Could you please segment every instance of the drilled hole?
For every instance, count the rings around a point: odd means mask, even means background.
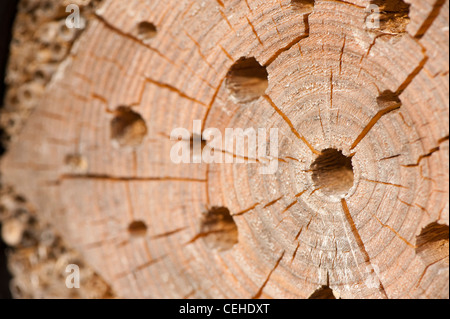
[[[50,12],[51,11],[53,11],[54,5],[51,1],[47,1],[46,3],[45,1],[43,5],[41,5],[42,10]]]
[[[268,74],[266,68],[260,65],[255,58],[240,58],[231,68],[227,76],[226,85],[232,96],[238,103],[247,103],[255,100],[264,95],[268,87]]]
[[[371,14],[372,18],[379,19],[379,28],[378,30],[384,33],[393,34],[393,35],[407,32],[406,31],[406,28],[410,21],[409,14],[410,8],[410,4],[406,3],[402,0],[372,0],[370,3],[379,7],[379,14]]]
[[[149,40],[153,38],[157,35],[157,30],[156,26],[152,23],[144,21],[144,22],[139,23],[137,27],[138,38],[143,41],[145,41]]]
[[[237,226],[228,209],[224,207],[212,207],[203,218],[201,229],[201,234],[209,248],[223,251],[231,249],[238,241],[238,231]]]
[[[392,107],[401,105],[402,103],[400,99],[397,94],[389,90],[385,90],[387,91],[382,92],[378,98],[377,99],[378,106],[382,109],[386,109]]]
[[[23,97],[28,100],[32,98],[33,96],[31,92],[29,91],[31,90],[24,90],[23,93]]]
[[[449,257],[449,226],[440,224],[436,222],[430,224],[424,228],[419,236],[417,236],[416,247],[416,253],[421,257],[422,257],[426,264],[431,264],[441,260]]]
[[[46,79],[46,75],[45,74],[42,70],[37,70],[35,73],[35,78],[39,80],[43,80]]]
[[[308,299],[336,299],[332,289],[327,286],[322,286],[322,287],[316,290]]]
[[[325,149],[322,153],[314,162],[311,167],[313,181],[314,181],[316,188],[321,190],[321,192],[327,195],[338,195],[336,196],[346,195],[353,185],[354,181],[354,175],[353,171],[352,160],[350,157],[346,157],[342,152],[335,149]]]
[[[147,134],[147,127],[145,122],[141,116],[137,113],[133,111],[128,107],[122,107],[117,108],[115,112],[115,116],[112,120],[110,125],[111,129],[111,137],[114,143],[121,147],[135,147],[140,145]]]
[[[129,234],[134,237],[140,237],[145,236],[145,235],[147,231],[147,225],[142,221],[134,221],[129,225],[128,230]]]
[[[79,172],[83,172],[87,171],[88,167],[88,163],[86,158],[83,156],[79,154],[70,154],[65,157],[64,162],[64,163],[70,171]]]
[[[309,14],[313,11],[315,2],[315,0],[291,0],[291,5],[294,10],[298,11],[303,14]]]

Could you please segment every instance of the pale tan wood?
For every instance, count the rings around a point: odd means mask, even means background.
[[[54,76],[43,98],[1,165],[5,181],[20,190],[36,206],[42,219],[52,222],[67,241],[110,283],[119,296],[134,298],[448,298],[448,159],[448,1],[410,1],[409,13],[387,13],[387,22],[378,31],[366,28],[366,1],[314,1],[292,1],[288,0],[124,1],[105,1]],[[280,128],[279,170],[273,175],[259,175],[260,164],[173,164],[169,156],[174,142],[167,138],[175,127],[184,127],[192,132],[194,119],[203,120],[203,128]],[[242,57],[255,60],[268,74],[267,90],[263,72],[248,80],[245,72],[231,72]],[[111,134],[111,123],[122,123],[124,108],[136,113],[124,121],[133,124],[123,135]],[[353,176],[346,165],[334,160],[342,155],[352,160]],[[251,96],[242,98],[235,88],[252,91]],[[342,153],[323,152],[331,148]],[[324,160],[322,154],[335,154]]]

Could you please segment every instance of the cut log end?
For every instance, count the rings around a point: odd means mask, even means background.
[[[99,6],[51,82],[19,137],[15,140],[1,165],[5,180],[26,195],[44,220],[50,221],[123,298],[293,298],[328,299],[365,298],[448,298],[449,135],[448,128],[448,30],[448,1],[361,1],[291,0],[171,1],[108,1]],[[246,133],[243,151],[234,143],[214,143],[202,133],[208,132],[225,136],[230,127]],[[190,150],[190,163],[177,164],[171,156],[174,145]],[[175,128],[183,137],[171,140]],[[206,152],[217,160],[205,162]],[[256,148],[248,147],[255,136]]]

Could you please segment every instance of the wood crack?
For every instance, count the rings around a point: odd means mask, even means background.
[[[363,178],[361,179],[369,182],[381,184],[389,186],[393,186],[395,187],[408,189],[408,187],[398,184],[394,184],[394,183],[380,181],[368,179]]]
[[[285,196],[282,196],[270,202],[263,207],[263,208],[267,208],[273,205],[283,198]]]
[[[301,41],[309,36],[309,30],[307,33],[305,30],[305,34],[302,35],[297,37],[286,46],[280,49],[266,62],[264,66],[267,67],[269,66],[283,53],[290,50],[290,49]]]
[[[263,96],[274,109],[283,119],[289,126],[294,135],[307,145],[308,147],[314,154],[319,155],[322,153],[316,150],[315,150],[313,146],[306,140],[306,138],[301,135],[295,128],[293,124],[289,118],[279,109],[270,97],[267,94],[263,95]]]
[[[366,136],[382,117],[396,110],[400,109],[400,108],[402,104],[398,103],[394,105],[382,110],[378,112],[366,126],[354,142],[351,147],[351,150],[355,149],[358,145]]]
[[[291,263],[293,262],[295,258],[300,247],[300,242],[298,242],[293,254],[293,255],[291,259]]]
[[[65,180],[97,180],[101,181],[122,182],[129,182],[138,181],[136,182],[143,181],[143,182],[150,181],[154,181],[159,182],[163,181],[186,182],[199,182],[203,183],[207,181],[204,179],[187,178],[167,177],[124,177],[107,175],[99,174],[92,174],[80,175],[72,174],[74,175],[67,174],[61,176],[58,182]]]
[[[129,275],[142,270],[153,265],[162,260],[168,257],[168,255],[163,255],[162,257],[156,258],[149,261],[141,265],[136,267],[130,271],[128,272],[124,272],[120,273],[115,276],[115,280],[120,279]]]
[[[410,247],[416,249],[414,248],[418,248],[416,246],[412,244],[402,236],[392,227],[386,224],[382,223],[380,219],[377,216],[373,215],[372,215],[380,224],[382,227],[387,228],[393,232],[396,236],[404,242]]]
[[[367,251],[360,235],[358,231],[355,223],[350,213],[346,199],[342,198],[341,202],[344,214],[345,217],[358,246],[363,256],[365,263],[369,265],[371,270],[371,274],[377,276],[379,283],[379,289],[382,294],[387,298],[388,298],[387,294],[381,281],[378,275],[374,270],[370,257]]]
[[[171,85],[154,80],[147,77],[145,77],[145,81],[149,83],[153,84],[161,88],[166,89],[179,95],[180,97],[188,100],[201,105],[207,107],[207,105],[199,100],[196,99],[191,97],[185,93],[175,87]]]
[[[202,122],[202,126],[201,131],[203,132],[205,129],[206,121],[215,102],[222,86],[223,84],[223,83],[227,77],[225,76],[220,82],[215,91],[209,104],[208,103],[208,108],[206,112]]]
[[[178,68],[180,66],[175,63],[175,62],[171,60],[158,50],[157,49],[146,44],[137,38],[133,36],[130,34],[126,33],[121,30],[117,28],[106,20],[105,18],[97,14],[93,15],[107,28],[113,32],[122,36],[146,48],[155,53],[160,57],[165,60],[170,64]],[[203,82],[210,86],[209,82],[199,76],[198,75],[194,70],[187,65],[182,66],[186,68],[190,71],[190,72]]]
[[[261,296],[263,291],[267,284],[270,279],[271,276],[276,269],[279,265],[284,256],[285,252],[284,250],[281,255],[278,259],[275,265],[269,273],[266,279],[258,291],[253,297],[252,295],[252,299],[259,299]]]
[[[199,43],[185,30],[183,30],[188,38],[192,41],[197,48],[199,54],[202,59],[210,68],[213,72],[217,74],[217,72],[212,65],[208,62],[206,57],[203,53],[201,49],[201,47]]]
[[[345,50],[346,40],[346,36],[344,36],[343,43],[342,47],[341,48],[339,60],[339,73],[341,76],[342,71],[343,59],[344,52]]]
[[[169,237],[173,235],[183,231],[187,229],[187,227],[183,227],[170,231],[160,234],[152,236],[151,238],[154,239],[158,239],[166,237]]]
[[[416,33],[415,37],[419,39],[421,39],[432,25],[437,17],[438,17],[440,13],[442,8],[445,4],[447,0],[437,0],[434,5],[432,10],[421,26]]]
[[[388,160],[397,158],[403,155],[399,154],[396,154],[398,155],[394,155],[382,158],[378,161],[381,161]]]
[[[252,31],[256,37],[261,46],[265,47],[264,46],[264,45],[261,39],[257,33],[255,28],[253,24],[251,22],[247,16],[246,19],[252,30]]]
[[[297,203],[299,202],[296,200],[294,201],[285,208],[281,213],[282,214],[284,214],[286,212]]]
[[[241,216],[251,211],[257,207],[261,203],[257,203],[255,204],[249,208],[235,214],[232,214],[232,216]]]
[[[441,150],[439,146],[437,147],[432,149],[427,153],[423,155],[419,156],[419,157],[416,163],[412,164],[402,165],[404,167],[418,167],[423,159],[431,157],[433,154]]]
[[[231,23],[225,13],[221,10],[219,10],[220,13],[226,22],[230,29],[234,32],[235,32],[235,31]]]
[[[227,232],[227,229],[219,229],[215,230],[211,230],[206,232],[202,232],[196,235],[190,240],[186,243],[184,244],[187,245],[191,244],[195,242],[199,239],[206,237],[212,234],[225,233]]]
[[[411,73],[400,86],[397,91],[395,95],[400,96],[403,92],[411,83],[414,79],[422,70],[427,62],[429,58],[426,53],[426,49],[419,43],[418,43],[422,48],[422,53],[424,56],[423,58],[417,67]]]

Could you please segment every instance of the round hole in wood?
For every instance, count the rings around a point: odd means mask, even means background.
[[[311,167],[312,176],[316,189],[320,189],[321,192],[327,195],[334,195],[339,196],[346,195],[353,185],[354,181],[354,175],[352,161],[351,157],[346,157],[342,152],[335,149],[325,149],[322,153],[314,162]]]
[[[145,222],[141,221],[133,221],[133,222],[129,224],[128,229],[129,234],[133,237],[140,237],[145,236],[145,235],[147,231],[147,226]]]
[[[316,290],[308,299],[336,299],[332,289],[327,286],[322,286],[322,287]]]
[[[377,6],[379,13],[377,13],[373,16],[379,21],[379,28],[375,30],[390,36],[401,34],[406,32],[407,25],[410,23],[409,13],[410,11],[410,5],[403,0],[371,0],[370,4]]]
[[[398,94],[395,93],[389,90],[387,90],[383,92],[378,96],[377,101],[378,106],[382,109],[386,109],[390,107],[401,106],[402,103],[398,95]]]
[[[117,108],[115,112],[115,116],[112,120],[110,124],[111,134],[111,138],[115,144],[116,144],[120,147],[135,147],[140,145],[147,134],[147,127],[145,122],[141,116],[137,113],[132,110],[128,107],[122,106]]]
[[[432,264],[437,262],[446,258],[448,259],[449,253],[449,226],[441,224],[435,222],[430,224],[423,228],[419,236],[417,236],[416,247],[416,253],[428,264]]]
[[[144,41],[149,40],[153,38],[157,35],[157,28],[153,23],[145,21],[142,22],[137,25],[138,38]]]
[[[292,8],[295,10],[300,12],[304,14],[308,14],[312,12],[314,8],[315,0],[292,0],[291,3]]]
[[[256,100],[264,94],[268,87],[268,73],[265,67],[260,64],[254,57],[250,58],[241,58],[232,66],[227,76],[226,85],[233,98],[239,103],[247,103]]]
[[[87,159],[83,156],[79,154],[68,154],[64,159],[64,163],[70,171],[79,172],[84,172],[86,171],[88,167],[88,163]]]
[[[201,233],[207,246],[212,249],[216,249],[220,251],[225,251],[231,249],[234,245],[238,243],[238,228],[228,208],[224,207],[212,207],[203,218],[201,229]]]

